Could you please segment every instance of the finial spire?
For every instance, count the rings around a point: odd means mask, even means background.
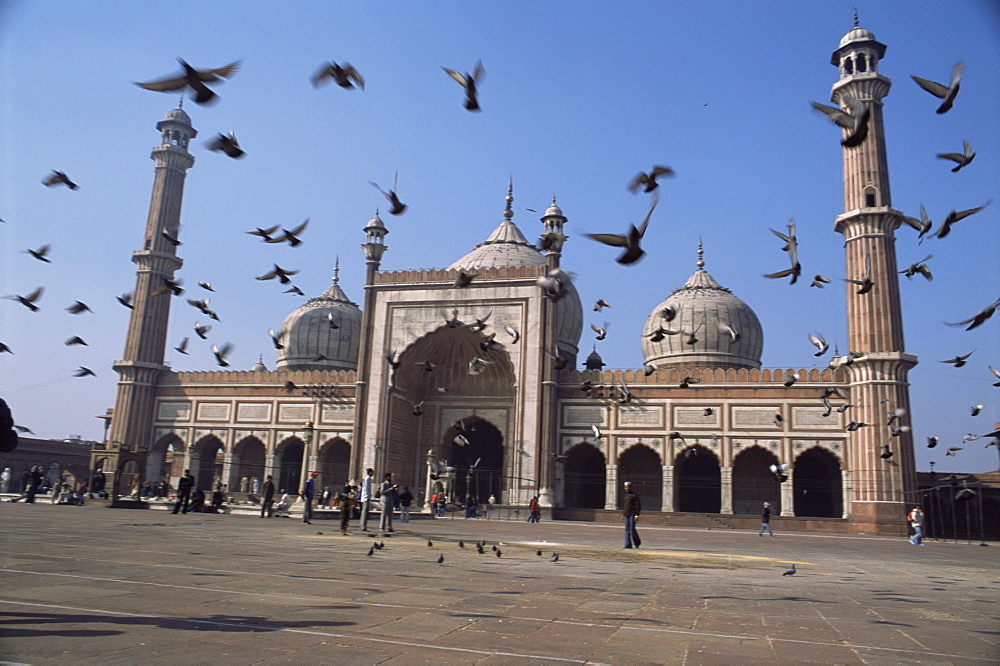
[[[335,260],[335,264],[333,280],[334,284],[339,284],[339,270],[340,272],[339,263],[339,255],[336,255]]]
[[[703,259],[703,255],[704,251],[701,237],[699,235],[698,243],[698,247],[697,251],[698,257],[696,264],[699,269],[703,269],[705,264]]]
[[[182,109],[183,107],[183,96],[182,95],[179,101],[178,108],[178,109]]]
[[[854,11],[853,17],[854,23],[854,27],[859,27],[859,20],[857,8],[855,6]]]
[[[508,192],[505,198],[506,204],[505,209],[503,213],[503,217],[507,220],[511,220],[514,215],[512,209],[512,203],[514,199],[512,193],[513,188],[512,183],[512,174],[510,177],[508,188]]]

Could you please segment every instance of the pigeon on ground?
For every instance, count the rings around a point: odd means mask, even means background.
[[[793,565],[782,574],[784,576],[796,575],[796,569],[795,564],[791,564]]]
[[[942,99],[942,102],[935,113],[942,114],[952,108],[955,98],[959,92],[961,79],[964,69],[964,63],[958,61],[953,68],[950,83],[948,86],[932,81],[911,75],[911,78],[922,88],[936,97]]]
[[[162,92],[172,92],[189,88],[195,93],[194,102],[203,105],[214,101],[217,97],[216,93],[207,87],[205,83],[211,83],[231,77],[239,68],[241,61],[237,61],[223,67],[211,69],[197,70],[183,60],[178,58],[184,71],[180,74],[144,83],[135,82],[137,86],[147,90]]]
[[[438,557],[437,559],[437,563],[441,565],[444,561],[444,556],[442,552]]]
[[[472,73],[462,74],[454,70],[444,67],[441,68],[463,87],[466,95],[465,108],[472,113],[481,110],[478,100],[478,95],[477,86],[482,80],[485,73],[481,61],[477,61]]]
[[[552,556],[550,558],[550,562],[555,562],[559,561],[559,555],[557,552],[553,552]]]

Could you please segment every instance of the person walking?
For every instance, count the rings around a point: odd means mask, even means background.
[[[26,497],[25,502],[29,504],[34,504],[36,495],[40,490],[42,483],[41,467],[36,465],[32,467],[26,481],[25,493]]]
[[[311,524],[312,508],[312,503],[316,494],[316,485],[315,480],[318,474],[314,471],[309,473],[309,477],[300,493],[304,501],[303,512],[303,523],[307,524]]]
[[[914,535],[909,539],[909,543],[920,546],[925,546],[922,542],[923,538],[923,533],[922,529],[924,516],[923,512],[919,506],[914,506],[907,518],[910,525],[914,531]]]
[[[353,510],[357,503],[356,494],[353,487],[348,482],[344,487],[339,496],[339,504],[341,515],[340,534],[346,536],[348,532],[349,523],[352,516]]]
[[[413,495],[409,490],[407,486],[403,486],[403,490],[397,498],[400,508],[400,518],[402,523],[410,523],[410,509],[413,499]]]
[[[628,549],[641,547],[641,540],[636,529],[636,523],[641,512],[641,503],[639,497],[634,491],[631,482],[625,482],[624,487],[625,493],[623,511],[623,518],[625,525],[625,538],[624,548]]]
[[[374,471],[371,467],[366,470],[366,477],[362,480],[358,498],[361,508],[360,522],[362,532],[368,532],[367,525],[371,502],[373,498],[373,479]]]
[[[771,515],[770,503],[764,501],[761,520],[762,524],[757,536],[762,536],[765,530],[769,533],[771,537],[775,537],[769,523]]]
[[[267,475],[266,479],[263,485],[262,491],[261,514],[261,518],[265,517],[269,518],[273,517],[273,507],[275,487],[274,487],[272,475]]]
[[[525,522],[534,523],[538,523],[540,520],[540,508],[538,500],[538,496],[533,496],[529,503],[529,512]]]
[[[183,474],[178,481],[178,489],[177,498],[172,513],[177,514],[179,510],[184,514],[188,513],[191,494],[194,484],[194,479],[189,469],[185,469]]]
[[[393,482],[393,473],[386,473],[382,484],[380,490],[382,505],[379,530],[382,532],[394,532],[393,525],[393,514],[397,498],[398,485]]]

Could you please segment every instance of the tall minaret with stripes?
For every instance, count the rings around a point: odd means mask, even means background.
[[[140,470],[145,478],[144,459],[150,444],[156,388],[160,375],[168,368],[164,364],[166,340],[172,292],[168,285],[183,262],[176,255],[184,183],[187,171],[195,162],[188,150],[189,143],[197,134],[187,113],[179,107],[170,111],[155,127],[161,132],[161,143],[151,151],[156,166],[150,206],[141,249],[133,253],[132,260],[137,266],[132,308],[122,360],[115,362],[114,368],[120,377],[105,458],[109,458],[105,473],[117,471],[130,458],[140,463]]]
[[[830,61],[839,68],[840,78],[832,87],[831,100],[850,114],[866,106],[870,112],[867,137],[858,145],[843,148],[844,212],[836,218],[835,231],[845,236],[846,279],[859,282],[846,282],[846,310],[849,354],[840,361],[846,363],[851,383],[851,421],[868,424],[850,432],[845,479],[850,489],[849,518],[863,530],[890,533],[905,529],[905,506],[916,487],[912,435],[909,431],[910,418],[907,373],[918,362],[915,356],[905,353],[894,232],[905,219],[901,212],[892,208],[885,141],[882,100],[889,92],[891,81],[877,70],[886,49],[871,32],[858,26],[855,16],[855,27],[844,36]]]

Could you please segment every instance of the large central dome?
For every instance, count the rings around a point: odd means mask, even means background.
[[[750,307],[716,282],[714,278],[703,269],[699,260],[699,268],[682,287],[676,290],[649,315],[643,333],[642,348],[646,363],[656,367],[673,366],[704,366],[734,368],[759,368],[763,342],[763,332],[758,319]]]

